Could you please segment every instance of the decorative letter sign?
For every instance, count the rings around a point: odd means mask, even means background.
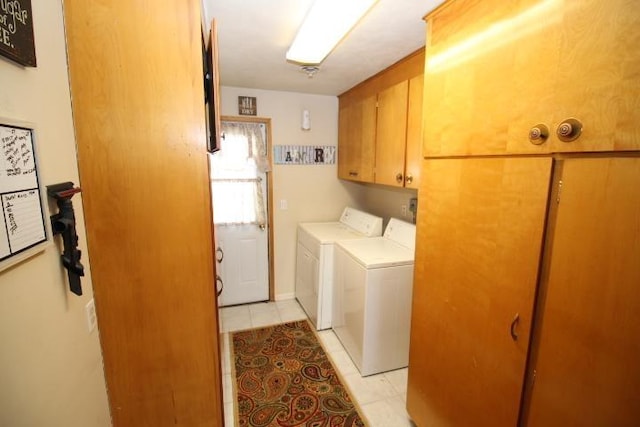
[[[36,61],[31,4],[31,0],[0,0],[0,54],[22,65],[36,67]]]

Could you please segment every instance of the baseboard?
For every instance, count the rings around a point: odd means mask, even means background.
[[[284,294],[279,294],[275,295],[275,301],[290,300],[295,298],[295,293],[282,293]]]

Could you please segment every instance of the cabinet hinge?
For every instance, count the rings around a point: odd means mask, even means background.
[[[561,194],[562,190],[563,182],[564,181],[560,180],[559,179],[557,192],[556,199],[557,204],[561,203],[560,202]]]
[[[532,375],[530,389],[534,389],[533,388],[535,384],[537,372],[536,370],[533,370],[533,374]]]

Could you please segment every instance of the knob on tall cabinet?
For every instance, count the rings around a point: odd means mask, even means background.
[[[636,264],[640,256],[640,98],[640,8],[630,0],[568,0],[451,0],[427,16],[428,29],[424,75],[423,163],[420,187],[407,404],[408,412],[418,426],[633,426],[640,420],[639,394],[640,374],[640,342],[629,337],[640,336],[640,270]]]

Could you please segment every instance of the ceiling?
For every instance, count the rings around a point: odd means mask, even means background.
[[[320,66],[320,70],[311,78],[297,65],[286,61],[285,54],[313,0],[202,0],[206,22],[216,19],[218,31],[219,62],[221,85],[272,90],[331,95],[338,95],[421,47],[425,45],[425,24],[422,17],[443,2],[443,0],[380,0],[328,56]]]

